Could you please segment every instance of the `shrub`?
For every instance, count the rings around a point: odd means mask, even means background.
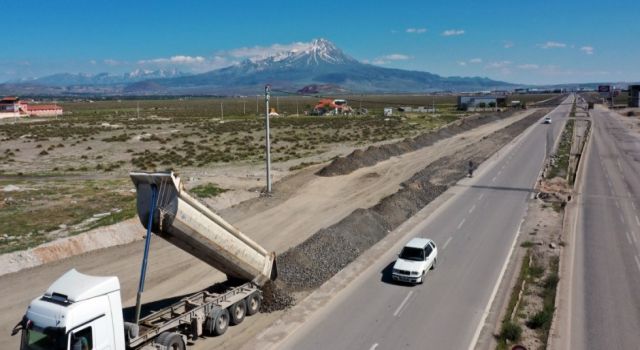
[[[521,327],[517,324],[511,321],[507,321],[502,324],[500,333],[499,338],[504,341],[516,342],[520,339],[522,332]]]
[[[538,329],[544,327],[548,329],[548,325],[549,325],[553,316],[553,312],[545,308],[534,315],[526,322],[527,327],[534,329]]]

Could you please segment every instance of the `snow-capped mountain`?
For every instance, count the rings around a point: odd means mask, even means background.
[[[426,72],[393,69],[362,63],[346,54],[327,39],[316,39],[306,45],[291,50],[276,53],[270,57],[243,61],[235,65],[200,74],[184,77],[151,80],[152,84],[144,82],[129,85],[125,89],[125,93],[150,93],[149,87],[153,85],[153,93],[166,94],[248,94],[262,91],[265,84],[269,83],[278,88],[294,91],[313,84],[325,84],[354,92],[415,92],[439,90],[485,90],[496,87],[506,87],[510,84],[479,77],[444,77]]]
[[[363,63],[349,56],[327,39],[316,39],[308,43],[296,45],[294,49],[277,52],[270,56],[246,60],[230,66],[200,74],[188,75],[176,70],[136,70],[127,74],[113,75],[105,73],[96,75],[80,74],[60,74],[32,80],[27,83],[5,84],[0,91],[20,91],[19,86],[28,87],[28,93],[33,94],[41,85],[43,92],[61,91],[65,94],[88,93],[117,95],[122,94],[138,95],[161,94],[165,95],[206,94],[226,95],[262,93],[265,84],[270,84],[275,88],[295,92],[309,86],[322,87],[331,87],[332,91],[369,92],[385,93],[398,92],[423,92],[440,90],[461,91],[488,90],[494,88],[509,88],[511,84],[480,77],[444,77],[426,72],[394,69]]]
[[[48,86],[82,86],[103,85],[128,84],[144,80],[163,78],[170,78],[188,75],[175,69],[169,70],[151,70],[137,69],[131,72],[120,74],[100,73],[96,74],[78,73],[60,73],[38,78],[29,79],[28,83],[32,84]]]

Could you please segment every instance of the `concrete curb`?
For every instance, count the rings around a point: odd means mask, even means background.
[[[137,218],[133,218],[112,225],[99,227],[84,233],[52,241],[27,250],[8,253],[0,255],[0,276],[7,274],[14,273],[24,269],[31,268],[59,260],[101,249],[127,244],[141,239],[146,233],[144,229]]]
[[[580,205],[582,189],[584,178],[584,170],[588,161],[588,157],[581,156],[576,173],[573,191],[572,201],[565,208],[561,233],[564,241],[568,237],[570,241],[568,248],[560,247],[561,250],[558,271],[559,279],[557,291],[555,298],[555,310],[548,335],[547,344],[547,348],[551,350],[570,349],[570,317],[571,289],[576,240],[576,229]],[[594,130],[592,121],[592,126],[588,129],[584,148],[583,155],[587,155],[591,153],[592,138]]]

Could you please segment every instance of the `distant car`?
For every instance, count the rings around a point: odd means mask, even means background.
[[[413,238],[404,246],[398,258],[393,266],[392,277],[394,281],[404,282],[417,284],[422,283],[428,271],[436,268],[438,251],[436,245],[431,239],[423,238]]]
[[[543,123],[546,124],[551,124],[552,122],[552,121],[551,117],[547,117],[549,116],[545,117]]]

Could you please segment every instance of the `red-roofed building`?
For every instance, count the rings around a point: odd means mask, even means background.
[[[0,118],[12,118],[33,116],[34,117],[41,117],[60,116],[64,113],[62,107],[54,104],[31,104],[21,101],[19,97],[10,97],[12,96],[0,99]]]

